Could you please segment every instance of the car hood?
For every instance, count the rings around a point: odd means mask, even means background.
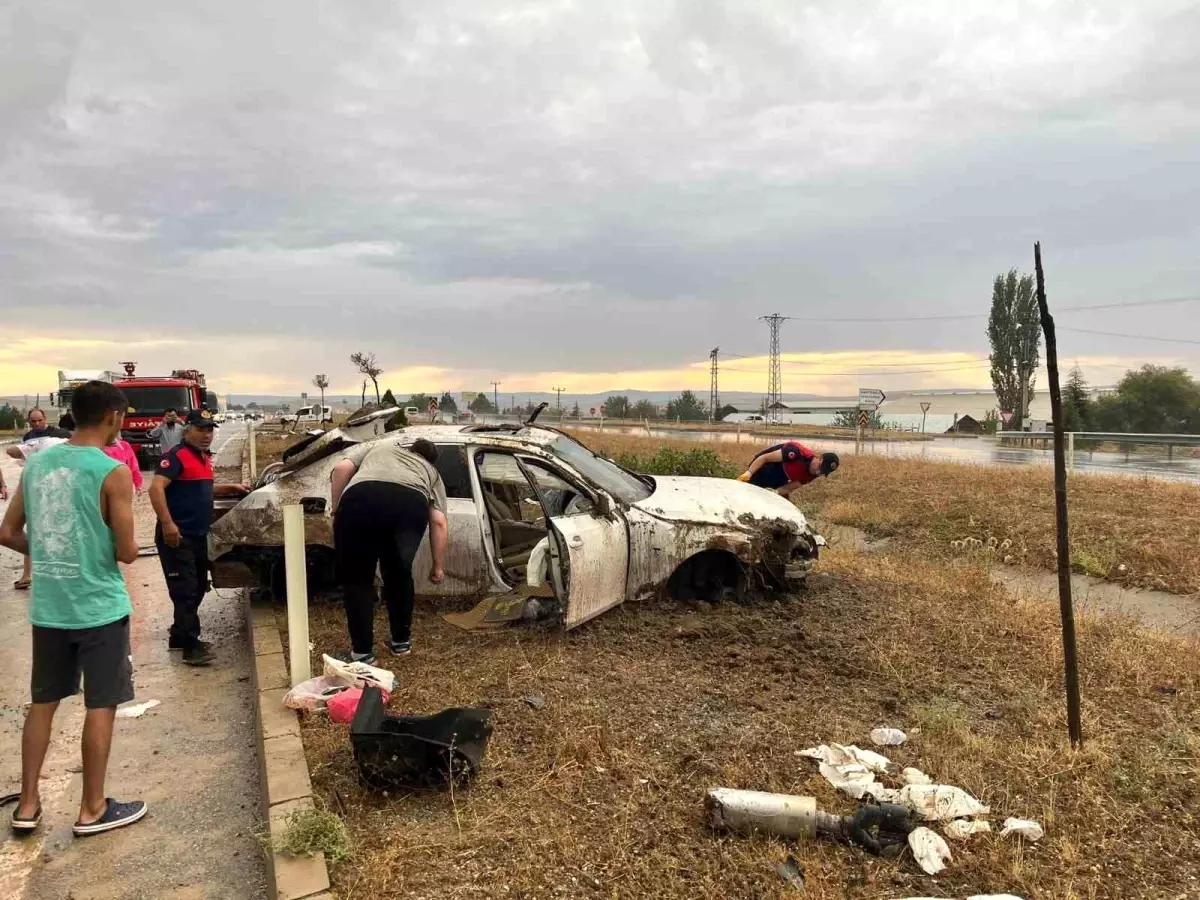
[[[655,489],[651,496],[632,505],[646,513],[666,520],[717,525],[751,527],[763,520],[783,520],[797,525],[802,532],[809,530],[806,518],[791,502],[774,492],[732,479],[714,478],[654,476]]]

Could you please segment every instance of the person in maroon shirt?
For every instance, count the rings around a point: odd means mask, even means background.
[[[817,454],[798,442],[787,442],[764,449],[754,457],[747,470],[738,479],[786,496],[798,487],[809,483],[822,475],[827,476],[837,469],[840,463],[838,455],[834,453]]]

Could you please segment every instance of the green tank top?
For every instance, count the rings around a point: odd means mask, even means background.
[[[64,629],[96,628],[119,620],[131,614],[131,602],[116,559],[115,540],[101,513],[101,487],[105,478],[120,464],[98,448],[60,444],[37,453],[28,459],[21,479],[33,575],[29,618],[35,626]]]

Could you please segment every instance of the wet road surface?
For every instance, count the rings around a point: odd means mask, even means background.
[[[81,784],[78,742],[84,713],[81,697],[67,699],[59,708],[42,782],[43,826],[35,836],[18,841],[3,827],[0,836],[0,898],[11,900],[252,900],[266,897],[265,866],[254,832],[258,822],[258,778],[249,649],[241,597],[237,591],[209,592],[200,611],[205,638],[215,642],[218,661],[212,669],[190,669],[167,652],[166,638],[172,612],[157,557],[144,557],[124,569],[134,608],[131,633],[137,702],[156,699],[162,703],[139,718],[118,719],[106,787],[110,796],[146,799],[151,811],[142,823],[108,834],[76,840],[69,830],[77,815]],[[30,672],[28,593],[11,590],[20,568],[19,555],[0,549],[0,794],[19,790],[20,736]],[[240,462],[241,430],[231,429],[217,440],[218,464]],[[139,545],[152,546],[153,518],[146,495],[135,500]],[[17,483],[19,468],[7,458],[1,463],[9,485]]]
[[[935,437],[930,440],[906,441],[869,441],[864,444],[864,454],[907,459],[922,459],[998,466],[1053,465],[1053,453],[1048,449],[1001,446],[995,438],[959,438]],[[1174,458],[1169,460],[1164,453],[1149,452],[1144,448],[1130,454],[1077,450],[1075,454],[1075,471],[1079,473],[1096,473],[1144,476],[1200,483],[1200,458],[1193,458],[1189,447],[1175,447]],[[854,455],[854,440],[790,435],[786,427],[780,427],[777,436],[741,435],[727,431],[688,431],[650,427],[649,432],[652,437],[744,444],[749,458],[753,449],[795,439],[814,449]],[[645,437],[646,428],[620,425],[615,431]],[[569,426],[585,431],[599,431],[598,426],[582,424]]]

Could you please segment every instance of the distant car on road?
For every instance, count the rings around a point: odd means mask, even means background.
[[[331,406],[307,406],[299,408],[296,413],[290,413],[280,416],[280,423],[286,425],[295,424],[299,425],[333,423],[333,416]]]
[[[501,620],[528,615],[558,615],[569,629],[619,604],[665,592],[679,599],[715,601],[753,588],[785,589],[807,577],[824,542],[796,507],[778,494],[730,479],[638,475],[597,454],[559,430],[532,425],[424,425],[386,432],[389,409],[366,414],[329,432],[312,431],[285,452],[282,461],[265,469],[259,487],[242,500],[219,500],[210,539],[215,587],[266,586],[282,591],[283,508],[291,503],[303,506],[309,581],[328,584],[334,572],[330,472],[341,458],[361,460],[372,446],[410,446],[418,437],[431,441],[439,450],[436,466],[445,484],[448,498],[449,548],[444,582],[430,582],[428,539],[423,543],[413,568],[418,594],[434,596],[485,596]]]

